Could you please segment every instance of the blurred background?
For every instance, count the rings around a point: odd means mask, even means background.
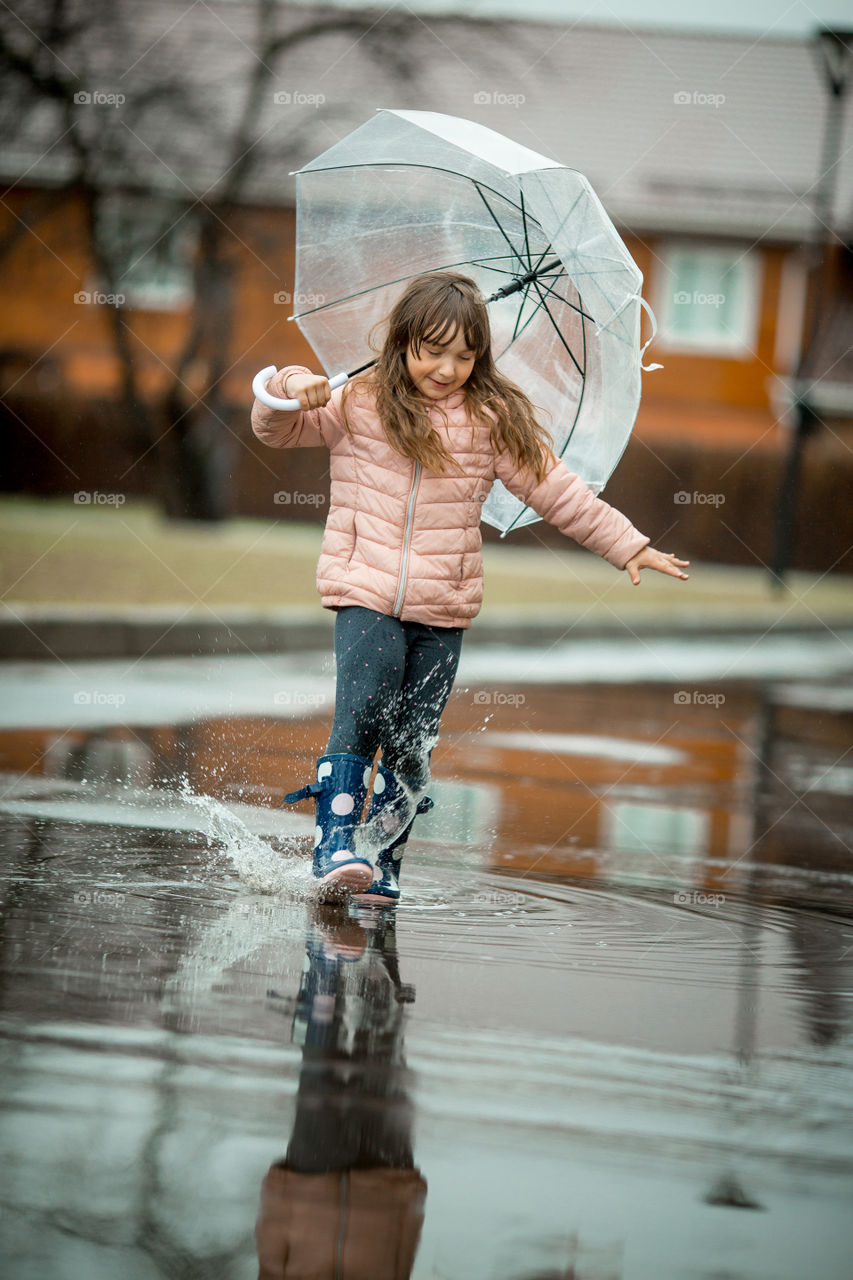
[[[658,544],[687,558],[755,569],[776,585],[788,569],[840,575],[853,569],[853,457],[851,48],[842,5],[708,6],[537,3],[394,4],[381,8],[242,0],[224,2],[25,0],[0,14],[3,119],[0,350],[3,428],[4,599],[8,602],[173,600],[177,583],[161,561],[169,544],[187,550],[182,574],[199,593],[222,571],[222,525],[230,523],[247,558],[229,600],[313,601],[310,564],[326,512],[329,462],[322,450],[272,452],[250,434],[251,378],[264,365],[316,361],[293,323],[294,170],[368,118],[378,106],[435,110],[477,121],[586,174],[640,267],[660,329],[648,355],[665,369],[647,374],[635,434],[604,495]],[[306,572],[275,583],[247,550],[271,523],[307,528]],[[542,523],[513,535],[516,547],[566,547],[563,536]],[[195,570],[206,545],[214,548],[215,564]]]
[[[306,1120],[328,1111],[334,1168],[365,1166],[385,1142],[387,1170],[417,1184],[415,1280],[849,1279],[853,1185],[853,922],[853,591],[853,148],[849,4],[718,0],[499,0],[317,5],[262,0],[19,0],[0,6],[0,403],[4,443],[0,502],[0,653],[0,912],[0,1152],[4,1273],[17,1277],[256,1277],[256,1207]],[[381,108],[425,109],[471,119],[584,173],[637,261],[658,324],[636,429],[604,496],[661,548],[691,560],[689,583],[646,574],[641,587],[541,522],[503,539],[484,527],[485,607],[470,631],[432,764],[435,810],[419,818],[397,923],[314,914],[310,805],[282,806],[325,748],[334,705],[333,613],[322,609],[313,581],[330,491],[326,450],[268,450],[251,434],[252,378],[264,366],[317,362],[294,323],[294,171]],[[335,1127],[358,1114],[370,1153],[336,1156]],[[299,1222],[316,1241],[332,1240],[326,1206],[300,1203]],[[370,1220],[372,1241],[394,1240],[392,1214]]]

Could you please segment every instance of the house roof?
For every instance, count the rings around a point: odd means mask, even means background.
[[[438,111],[475,120],[586,174],[614,221],[630,231],[692,233],[797,241],[812,233],[814,199],[827,97],[815,51],[809,41],[550,23],[492,22],[374,10],[370,14],[274,6],[272,19],[280,35],[331,22],[364,24],[324,33],[266,61],[272,74],[260,92],[258,117],[248,139],[252,163],[236,199],[271,205],[293,201],[294,179],[288,174],[384,106]],[[251,72],[259,67],[257,7],[232,0],[148,0],[144,5],[117,0],[108,23],[99,18],[67,44],[55,45],[60,73],[94,100],[76,104],[70,117],[59,104],[35,95],[20,75],[4,76],[0,115],[16,135],[0,160],[0,173],[7,182],[49,186],[69,180],[76,164],[68,130],[70,120],[102,145],[95,177],[177,196],[226,194],[229,171],[248,145],[233,143]],[[847,100],[835,194],[835,228],[848,238],[853,227],[853,92]],[[24,30],[5,24],[17,49],[32,45]],[[108,95],[124,95],[125,102],[114,105]]]

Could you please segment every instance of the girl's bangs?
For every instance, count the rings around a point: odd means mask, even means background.
[[[490,346],[490,338],[487,319],[484,325],[483,307],[453,288],[437,298],[418,318],[421,323],[415,325],[411,337],[412,346],[418,351],[424,342],[439,342],[459,329],[464,334],[466,342],[477,358],[481,357]]]

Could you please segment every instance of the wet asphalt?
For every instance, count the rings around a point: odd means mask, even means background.
[[[3,928],[0,955],[2,1253],[4,1274],[21,1280],[84,1277],[404,1276],[469,1280],[700,1280],[851,1276],[853,1171],[853,865],[853,671],[848,648],[817,654],[803,637],[757,654],[694,643],[602,660],[601,650],[468,649],[433,757],[435,810],[419,819],[402,867],[403,900],[395,911],[315,904],[310,870],[311,806],[283,809],[280,797],[308,778],[330,727],[333,674],[328,654],[122,662],[6,665],[0,736]]]

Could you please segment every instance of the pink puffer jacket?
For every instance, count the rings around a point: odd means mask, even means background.
[[[276,448],[326,446],[332,455],[330,505],[317,572],[317,586],[326,609],[358,605],[406,620],[435,626],[467,628],[480,609],[483,590],[480,520],[481,506],[496,477],[515,495],[563,533],[602,556],[619,569],[649,541],[622,514],[592,494],[583,482],[556,459],[541,484],[528,470],[516,468],[507,453],[494,451],[487,426],[473,426],[466,414],[462,390],[430,404],[430,417],[465,472],[439,476],[394,451],[389,445],[368,389],[357,384],[348,395],[346,409],[351,435],[345,429],[341,412],[342,387],[335,390],[325,408],[303,412],[274,410],[255,399],[252,414],[252,430],[261,441]],[[288,374],[312,372],[303,366],[289,366],[273,375],[267,389],[283,398]]]

